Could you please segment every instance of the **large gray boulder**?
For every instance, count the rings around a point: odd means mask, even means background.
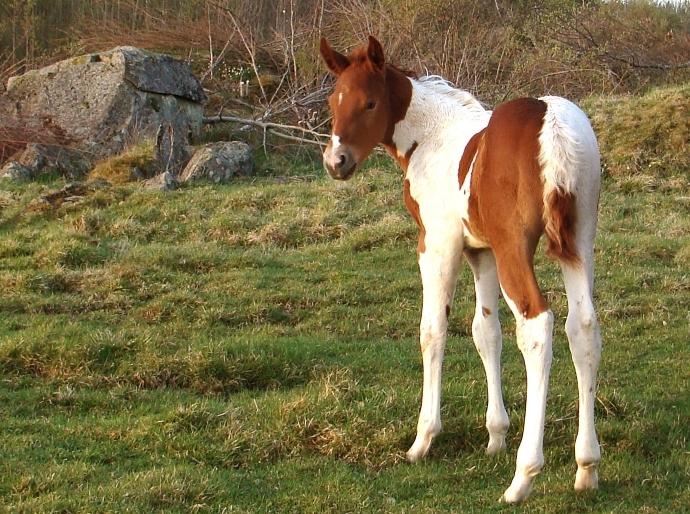
[[[180,175],[180,181],[184,182],[202,180],[217,183],[225,183],[234,177],[251,175],[253,171],[253,160],[250,147],[245,143],[237,141],[223,142],[211,143],[203,146],[196,151]]]
[[[201,128],[203,116],[202,104],[206,98],[202,87],[186,63],[165,55],[146,52],[137,48],[124,46],[104,52],[80,56],[14,77],[8,81],[6,93],[0,97],[0,122],[7,120],[31,130],[45,133],[66,146],[85,152],[93,160],[119,153],[127,146],[143,139],[153,139],[161,126],[170,127],[169,132],[174,135],[173,145],[183,149],[189,142],[190,136],[197,134]],[[178,169],[184,164],[177,163]]]

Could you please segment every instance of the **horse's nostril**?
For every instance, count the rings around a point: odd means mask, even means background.
[[[347,159],[345,154],[340,154],[338,157],[338,161],[337,166],[340,168],[344,167],[345,163],[346,163]]]

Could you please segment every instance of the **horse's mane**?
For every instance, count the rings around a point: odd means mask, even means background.
[[[438,94],[446,97],[458,102],[466,108],[473,110],[486,111],[485,107],[470,92],[456,88],[448,81],[437,75],[427,75],[422,77],[416,78],[417,82],[427,88]]]

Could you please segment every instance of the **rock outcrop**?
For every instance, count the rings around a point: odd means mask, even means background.
[[[6,93],[0,97],[0,122],[7,120],[31,130],[47,133],[66,147],[80,151],[92,161],[121,152],[125,147],[143,139],[154,139],[160,127],[164,127],[172,137],[171,144],[180,149],[188,145],[191,137],[199,132],[203,118],[202,104],[206,98],[202,87],[186,63],[165,55],[151,53],[127,46],[73,58],[9,79]],[[172,163],[179,169],[168,169],[175,175],[184,164],[184,159],[177,159]]]

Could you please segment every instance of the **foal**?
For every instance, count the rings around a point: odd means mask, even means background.
[[[600,166],[597,142],[586,115],[572,103],[559,97],[524,98],[500,104],[493,112],[485,110],[471,94],[453,88],[437,77],[411,78],[384,61],[383,48],[372,36],[367,45],[346,56],[333,50],[325,39],[321,39],[321,54],[337,81],[329,102],[333,116],[332,135],[323,155],[325,167],[333,178],[346,181],[379,143],[397,160],[404,173],[403,191],[405,204],[419,227],[418,260],[423,286],[423,306],[420,327],[420,340],[424,370],[422,402],[415,441],[406,456],[413,462],[425,457],[433,439],[440,431],[441,371],[449,312],[463,252],[473,271],[476,293],[476,308],[472,328],[474,342],[484,364],[488,385],[486,424],[489,434],[487,454],[503,451],[509,420],[503,403],[500,374],[501,332],[498,317],[499,288],[516,320],[517,344],[523,355],[528,376],[525,424],[513,481],[501,499],[512,504],[526,499],[544,462],[542,449],[545,409],[552,350],[553,315],[537,284],[532,261],[541,234],[546,233],[549,253],[562,267],[568,301],[566,329],[578,381],[579,397],[579,427],[575,447],[577,466],[575,490],[597,489],[600,452],[594,425],[595,385],[602,343],[593,303],[593,250],[600,184]]]

